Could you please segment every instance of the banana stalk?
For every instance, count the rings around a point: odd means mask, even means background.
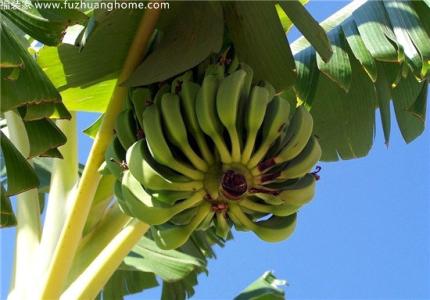
[[[146,10],[141,22],[136,32],[135,38],[131,46],[127,57],[117,81],[113,94],[108,106],[102,123],[96,137],[76,193],[76,197],[70,205],[70,211],[66,219],[62,232],[49,268],[41,283],[41,288],[37,295],[38,299],[58,299],[72,264],[73,259],[76,253],[82,233],[100,177],[98,173],[98,169],[104,159],[104,154],[108,146],[112,139],[115,122],[118,113],[122,110],[127,94],[127,88],[119,86],[123,81],[127,79],[141,60],[149,40],[154,30],[160,14],[160,10]],[[142,224],[130,228],[136,228],[140,229],[139,233],[142,234],[147,230],[147,226]],[[84,286],[92,286],[89,282],[79,282]],[[96,274],[86,273],[87,278]],[[133,246],[127,243],[128,250]],[[124,245],[119,244],[115,246],[120,246],[124,247]],[[111,272],[105,275],[110,276]]]
[[[41,223],[39,214],[40,210],[37,188],[16,195],[16,217],[17,221],[16,234],[15,255],[13,276],[9,294],[9,298],[22,299],[26,297],[28,292],[28,283],[34,281],[31,277],[33,273],[36,252],[40,242],[41,230]],[[22,120],[16,111],[7,111],[5,115],[8,127],[9,137],[12,142],[24,157],[28,157],[30,150],[29,142],[27,137],[25,128]],[[30,159],[29,163],[32,164]]]
[[[50,189],[47,204],[46,215],[42,234],[41,243],[38,251],[39,259],[38,271],[43,274],[48,267],[62,230],[67,211],[67,200],[73,196],[73,191],[77,184],[79,176],[78,173],[78,165],[77,126],[76,113],[72,113],[72,120],[60,120],[56,122],[58,126],[67,138],[67,143],[59,149],[63,155],[63,159],[55,159],[53,165],[51,175]]]

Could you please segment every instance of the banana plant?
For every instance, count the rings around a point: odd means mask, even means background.
[[[208,259],[215,258],[214,245],[223,246],[233,238],[231,230],[251,231],[264,241],[279,242],[293,233],[298,211],[312,199],[319,176],[317,162],[359,158],[367,155],[372,147],[375,129],[375,112],[379,109],[386,145],[390,141],[391,105],[404,140],[408,143],[420,136],[424,129],[428,83],[430,79],[430,4],[428,0],[410,1],[355,0],[319,24],[304,7],[305,1],[144,2],[147,9],[106,9],[82,7],[42,6],[56,1],[19,1],[5,1],[0,13],[1,55],[1,227],[16,226],[15,258],[9,293],[9,299],[118,299],[162,284],[162,299],[184,299],[193,296],[198,274],[207,271]],[[284,299],[283,282],[267,273],[241,293],[236,299]],[[81,112],[98,112],[101,117],[84,132],[95,140],[84,165],[79,165],[76,116]],[[287,34],[293,25],[303,34],[290,44]]]

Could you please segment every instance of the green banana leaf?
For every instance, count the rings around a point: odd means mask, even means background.
[[[5,53],[6,57],[10,57],[9,52],[13,51],[13,56],[18,57],[22,62],[21,66],[14,68],[14,73],[12,78],[8,72],[12,68],[0,68],[1,84],[1,113],[29,103],[58,103],[62,101],[60,95],[39,66],[22,45],[16,35],[9,29],[5,23],[0,22],[0,34],[2,38],[2,57],[3,57],[3,50],[7,51]],[[8,45],[5,49],[4,44]]]
[[[171,2],[171,8],[164,15],[160,23],[159,29],[162,33],[160,42],[156,45],[154,49],[138,67],[128,80],[126,84],[129,86],[140,86],[163,81],[173,76],[181,73],[197,65],[213,53],[218,53],[221,49],[224,30],[222,9],[220,4],[216,2],[195,2],[192,6],[185,2]]]
[[[140,292],[158,286],[158,283],[156,279],[155,274],[151,273],[143,272],[133,272],[121,270],[116,270],[104,287],[102,291],[98,295],[96,298],[98,300],[106,299],[104,300],[120,300],[124,299],[124,296]]]
[[[324,30],[313,17],[312,17],[298,0],[291,0],[287,1],[280,1],[279,4],[289,18],[292,22],[300,31],[304,36],[313,46],[323,59],[326,63],[329,60],[333,53],[330,44],[330,42]]]
[[[23,31],[42,43],[53,46],[60,43],[67,27],[76,24],[83,24],[88,18],[86,15],[78,10],[65,8],[63,1],[32,1],[34,2],[19,0],[3,0],[3,7],[6,9],[2,9],[0,13],[11,20]],[[47,4],[47,3],[52,4],[52,8],[48,8],[46,7],[38,9],[34,6],[42,3]]]
[[[155,276],[160,277],[163,285],[161,299],[166,300],[176,299],[178,300],[190,298],[194,293],[194,286],[198,283],[197,276],[202,272],[206,272],[207,260],[210,258],[215,258],[215,254],[212,248],[216,245],[223,247],[225,243],[211,229],[205,232],[194,232],[188,242],[180,248],[176,250],[160,250],[152,239],[144,237],[126,258],[123,263],[117,270],[99,295],[99,299],[123,299],[124,296],[156,286],[152,280]],[[143,276],[147,276],[148,286],[144,286],[143,282],[139,281]],[[137,287],[133,290],[128,290],[128,286]]]
[[[0,189],[0,228],[11,227],[16,226],[17,223],[16,220],[9,197],[6,196],[6,192],[3,186],[3,184],[1,184]]]
[[[116,78],[127,54],[142,14],[141,10],[115,10],[109,13],[96,10],[94,14],[94,21],[88,25],[92,28],[84,47],[77,47],[63,43],[57,47],[44,47],[38,52],[37,62],[60,92],[64,103],[70,111],[81,111],[104,112],[112,94],[116,82]]]
[[[270,1],[260,2],[239,1],[235,2],[223,2],[226,23],[238,57],[253,68],[255,80],[266,80],[272,84],[278,92],[293,85],[296,78],[294,60],[286,37],[276,11],[275,3]]]
[[[280,280],[275,277],[270,271],[266,271],[262,276],[252,283],[242,291],[239,295],[234,298],[234,300],[281,300],[285,299],[285,295],[284,291],[281,287],[286,285],[288,283],[284,280]]]
[[[36,188],[39,184],[38,179],[34,171],[31,166],[28,162],[15,147],[5,134],[0,133],[1,147],[1,153],[2,165],[4,164],[6,172],[7,180],[7,190],[5,194],[8,196],[15,195],[31,189]]]
[[[417,5],[418,1],[354,1],[320,24],[326,30],[331,41],[334,54],[329,62],[324,63],[316,52],[304,38],[300,38],[292,44],[298,72],[298,79],[295,88],[298,98],[309,107],[314,118],[314,132],[319,138],[323,151],[323,160],[330,161],[341,159],[349,159],[366,156],[372,147],[375,128],[375,112],[379,107],[386,143],[389,144],[390,128],[390,100],[392,100],[398,125],[405,141],[409,143],[421,134],[424,129],[425,111],[429,72],[430,32],[426,31],[430,24],[430,19],[420,17],[430,13],[430,6]]]

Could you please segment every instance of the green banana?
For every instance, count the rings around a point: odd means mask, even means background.
[[[170,93],[173,94],[179,94],[182,88],[183,83],[188,81],[192,80],[193,75],[192,71],[188,71],[186,72],[180,76],[177,77],[173,80],[171,85],[171,89]]]
[[[240,63],[237,55],[234,55],[232,59],[227,68],[227,73],[230,74],[231,74],[236,71],[239,67]]]
[[[215,223],[216,233],[217,235],[225,240],[226,240],[229,234],[230,230],[230,226],[227,219],[225,214],[222,212],[218,212],[220,213],[216,213],[216,218]]]
[[[168,205],[174,205],[177,201],[189,198],[193,193],[194,192],[182,191],[157,191],[152,193],[151,192],[151,196],[157,200],[159,202],[164,203]]]
[[[197,191],[189,198],[170,207],[159,207],[152,197],[146,193],[139,181],[133,177],[130,171],[125,171],[122,180],[122,195],[133,216],[151,225],[157,225],[165,223],[178,213],[195,206],[202,202],[205,194],[204,190]]]
[[[281,152],[273,158],[273,162],[277,164],[291,160],[295,157],[304,149],[312,134],[313,126],[313,119],[309,112],[303,106],[299,106],[296,110],[289,127],[285,137],[286,143]]]
[[[143,128],[142,118],[143,112],[148,105],[152,104],[152,99],[151,92],[149,88],[137,88],[132,91],[130,99],[131,100],[134,111],[134,113],[141,128],[142,126]]]
[[[163,95],[170,92],[171,88],[169,84],[163,83],[158,90],[154,97],[154,99],[153,104],[157,105],[160,110],[161,100]]]
[[[270,100],[269,97],[269,93],[266,89],[261,87],[255,86],[251,92],[250,99],[247,110],[245,120],[245,127],[247,131],[247,136],[246,143],[244,149],[242,153],[242,164],[246,165],[250,158],[254,149],[255,143],[259,129],[263,123],[266,110],[268,104]]]
[[[206,231],[207,230],[211,227],[212,227],[214,222],[213,217],[214,219],[215,212],[211,209],[210,211],[205,218],[200,224],[198,228],[198,230]]]
[[[296,213],[290,215],[285,217],[281,217],[273,216],[267,220],[254,222],[249,219],[242,211],[238,205],[230,205],[228,214],[239,220],[242,225],[248,229],[252,231],[263,240],[270,242],[277,242],[281,241],[285,239],[291,235],[295,228],[296,222]]]
[[[272,205],[263,204],[253,201],[249,199],[244,199],[239,202],[239,206],[248,209],[252,211],[266,213],[270,213],[276,216],[282,216],[280,217],[288,216],[296,212],[301,207],[294,205],[290,204]]]
[[[203,132],[212,139],[217,149],[223,163],[231,163],[232,159],[223,138],[223,128],[219,119],[216,113],[216,98],[218,86],[218,79],[212,75],[206,75],[196,98],[196,111],[198,122]]]
[[[277,180],[282,180],[302,177],[311,170],[316,163],[321,159],[322,151],[320,145],[316,137],[311,137],[306,146],[299,155],[289,162],[285,169],[281,173]]]
[[[280,135],[283,130],[288,126],[288,117],[290,109],[289,103],[284,99],[278,96],[276,96],[269,104],[267,110],[265,118],[263,123],[262,134],[262,142],[258,150],[254,154],[251,158],[248,163],[248,168],[252,169],[262,160],[273,143]]]
[[[244,88],[245,80],[247,73],[242,70],[238,70],[225,78],[220,84],[216,98],[216,105],[219,119],[229,133],[232,147],[231,151],[232,161],[235,162],[239,162],[241,157],[240,140],[237,128],[237,121],[239,104],[242,94],[242,89]]]
[[[122,188],[121,181],[119,180],[117,180],[114,185],[114,195],[118,203],[120,208],[123,213],[131,216],[132,214],[131,210],[129,208],[126,203],[122,194]]]
[[[125,163],[126,153],[119,140],[116,136],[108,147],[105,153],[105,158],[106,166],[111,173],[117,178],[121,178],[123,171],[127,168],[127,164]]]
[[[205,77],[208,76],[214,76],[218,81],[222,81],[224,79],[225,75],[225,66],[222,64],[212,64],[208,66],[205,73]]]
[[[162,128],[161,120],[159,111],[157,105],[151,105],[143,112],[143,122],[145,135],[148,146],[154,159],[160,163],[171,168],[176,171],[192,179],[197,180],[203,179],[204,175],[201,171],[196,170],[182,162],[178,161],[173,155],[164,136]]]
[[[175,225],[179,225],[180,226],[189,224],[194,216],[196,215],[199,209],[199,207],[193,207],[188,209],[187,209],[177,214],[170,219],[169,222]]]
[[[182,191],[187,192],[199,190],[203,187],[203,181],[190,181],[190,179],[173,171],[165,166],[159,164],[151,156],[145,140],[140,140],[127,150],[126,159],[130,171],[133,175],[146,189],[159,192],[162,191]]]
[[[182,88],[180,93],[182,108],[185,116],[185,120],[188,128],[195,139],[202,155],[206,162],[207,161],[209,165],[213,164],[214,160],[213,156],[210,151],[205,138],[201,129],[198,122],[196,113],[195,109],[196,97],[200,87],[199,85],[193,82],[189,81],[183,81]]]
[[[167,250],[177,248],[181,246],[188,240],[191,235],[199,226],[205,219],[210,212],[211,211],[211,207],[209,203],[204,203],[198,207],[200,208],[195,216],[194,216],[189,224],[182,226],[172,225],[167,223],[160,226],[152,226],[152,235],[159,248]]]
[[[124,149],[126,149],[132,145],[137,139],[137,126],[136,121],[134,118],[132,110],[124,110],[118,114],[116,121],[115,128],[116,135],[118,138]]]
[[[282,191],[276,196],[265,194],[261,195],[260,193],[255,195],[260,198],[269,203],[271,199],[275,198],[283,203],[287,203],[293,205],[301,206],[309,202],[315,195],[316,183],[317,180],[314,174],[309,173],[290,184],[288,184],[289,180],[286,182],[276,182],[267,186],[270,188],[274,188]]]
[[[246,142],[246,136],[244,126],[245,128],[245,116],[249,105],[250,99],[250,95],[253,79],[253,69],[248,65],[241,63],[239,68],[247,73],[245,77],[240,99],[238,107],[238,114],[236,124],[237,131],[239,136],[240,146],[242,150]]]
[[[198,169],[204,172],[207,171],[208,167],[205,161],[200,158],[194,151],[191,147],[188,138],[187,132],[184,121],[182,117],[180,105],[180,101],[178,96],[173,94],[166,94],[162,97],[161,104],[161,109],[166,130],[171,141],[175,146],[182,150],[182,151],[192,164]]]

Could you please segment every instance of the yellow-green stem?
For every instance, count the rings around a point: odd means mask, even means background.
[[[16,196],[16,216],[17,222],[16,231],[15,252],[14,269],[11,287],[10,295],[18,299],[26,298],[28,283],[33,280],[32,276],[34,268],[35,256],[39,245],[41,232],[40,209],[37,189],[32,189]],[[5,115],[8,127],[9,137],[12,142],[24,157],[28,157],[30,151],[30,147],[23,121],[17,112],[13,111],[7,111]]]
[[[60,299],[64,300],[68,299],[72,300],[77,299],[94,299],[120,264],[125,256],[129,253],[130,249],[136,244],[149,227],[150,226],[137,220],[133,220],[130,224],[125,227],[102,251],[91,263],[85,270],[71,285],[62,295]]]
[[[114,128],[115,120],[119,112],[122,110],[127,93],[127,89],[120,84],[129,77],[141,60],[159,17],[161,11],[155,10],[146,10],[137,30],[132,44],[122,70],[118,78],[117,83],[105,114],[103,121],[96,137],[90,153],[77,190],[76,197],[71,204],[69,213],[66,219],[62,232],[49,268],[45,276],[42,280],[41,289],[38,294],[38,299],[58,299],[62,290],[80,241],[82,233],[100,177],[98,173],[98,169],[104,158],[105,151],[112,138]]]
[[[66,286],[69,286],[90,264],[109,243],[132,219],[131,217],[124,214],[117,205],[114,205],[94,229],[83,238],[80,244],[71,268],[67,281]]]
[[[78,161],[77,126],[76,113],[72,113],[72,120],[60,120],[55,123],[67,137],[67,143],[59,149],[63,155],[63,159],[58,159],[54,160],[52,168],[49,195],[47,205],[45,218],[39,252],[38,270],[42,275],[47,269],[59,239],[66,215],[67,200],[71,198],[79,178],[78,171],[79,162]]]

